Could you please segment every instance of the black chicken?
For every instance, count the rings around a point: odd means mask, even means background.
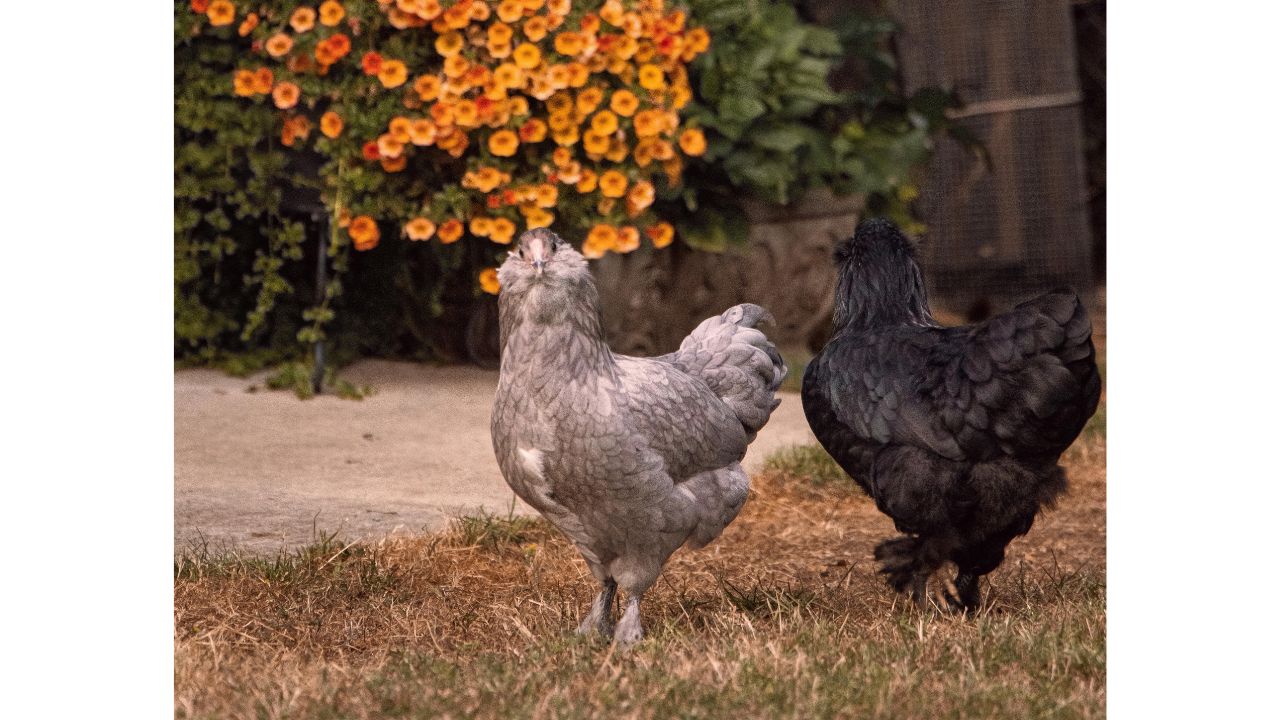
[[[1050,506],[1067,485],[1059,460],[1097,408],[1101,387],[1086,309],[1073,291],[1059,289],[978,325],[942,328],[930,314],[923,278],[909,241],[889,221],[867,220],[835,252],[838,276],[833,338],[807,367],[803,380],[803,405],[807,420],[822,446],[894,522],[903,535],[880,543],[874,553],[890,585],[925,606],[927,579],[946,562],[954,562],[959,570],[953,585],[944,582],[943,596],[950,608],[972,610],[980,604],[979,578],[1001,565],[1008,542],[1029,531],[1039,509]]]

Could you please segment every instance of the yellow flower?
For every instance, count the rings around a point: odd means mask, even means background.
[[[562,168],[570,164],[573,159],[573,155],[571,151],[563,147],[558,147],[553,151],[552,158],[553,162],[558,168]]]
[[[685,38],[686,48],[690,49],[695,53],[701,53],[708,49],[710,42],[710,38],[708,33],[705,28],[698,27],[691,30],[686,34]]]
[[[344,125],[342,118],[335,112],[329,111],[324,113],[320,119],[320,128],[322,133],[327,137],[333,139],[338,137],[342,132]]]
[[[511,63],[502,63],[494,70],[493,75],[494,82],[500,87],[507,89],[515,89],[523,85],[524,73],[519,67]]]
[[[489,237],[491,241],[501,244],[508,244],[512,241],[516,228],[515,224],[509,219],[500,217],[493,220]]]
[[[596,190],[598,178],[594,171],[587,169],[583,169],[581,177],[576,185],[577,192],[584,194],[589,193]]]
[[[578,93],[576,100],[576,106],[578,111],[584,115],[594,112],[599,105],[603,98],[603,91],[598,87],[589,87]]]
[[[543,141],[546,137],[547,133],[547,124],[543,121],[537,118],[530,118],[519,128],[519,135],[522,142],[527,143],[535,143]]]
[[[662,89],[665,83],[662,70],[657,66],[653,64],[644,64],[639,69],[639,73],[638,77],[639,83],[643,88],[651,90],[657,90]]]
[[[523,17],[523,6],[519,0],[502,0],[497,7],[497,12],[499,19],[506,23],[512,23]]]
[[[308,31],[314,27],[316,16],[316,11],[309,7],[299,7],[291,14],[289,22],[295,33],[302,33]]]
[[[496,268],[485,268],[478,274],[478,283],[483,292],[493,295],[499,294],[500,290],[500,283]]]
[[[555,143],[563,147],[569,147],[574,145],[580,140],[580,135],[577,127],[573,126],[563,131],[553,132],[552,136]]]
[[[461,34],[455,31],[451,31],[443,34],[437,37],[434,44],[436,51],[443,57],[452,57],[458,55],[464,47],[464,40]]]
[[[626,192],[628,183],[627,179],[623,174],[616,170],[609,170],[600,175],[599,179],[600,193],[608,198],[621,198]]]
[[[589,155],[596,156],[603,156],[608,150],[610,146],[610,140],[608,136],[599,134],[592,130],[584,134],[582,138],[583,148]]]
[[[615,251],[622,254],[629,253],[638,248],[640,243],[639,232],[635,227],[629,226],[624,226],[619,230],[617,239],[615,245]]]
[[[475,102],[469,99],[465,99],[458,102],[454,108],[454,124],[464,127],[475,127],[478,123],[478,110]]]
[[[365,251],[376,247],[380,238],[380,232],[375,221],[367,215],[361,215],[352,219],[347,229],[357,251]]]
[[[558,190],[554,185],[543,183],[536,186],[535,201],[536,205],[541,208],[551,208],[556,205],[558,197]]]
[[[439,226],[436,234],[443,244],[450,244],[455,242],[460,239],[463,233],[463,225],[458,219],[454,218],[447,221]]]
[[[404,229],[407,236],[410,240],[418,241],[430,239],[436,232],[436,224],[427,218],[417,217],[407,223]]]
[[[230,24],[234,21],[235,15],[235,6],[228,0],[215,0],[208,5],[206,12],[211,26],[225,26]]]
[[[598,134],[606,136],[611,135],[617,130],[618,126],[617,116],[612,112],[608,110],[604,110],[597,113],[592,117],[591,124],[592,130]]]
[[[690,128],[681,133],[679,137],[679,144],[682,151],[689,156],[700,156],[706,152],[706,142],[704,134],[700,129]]]
[[[255,87],[254,83],[255,73],[249,70],[238,70],[233,77],[233,85],[235,94],[239,96],[251,96],[255,94]]]
[[[639,106],[639,100],[633,93],[628,90],[623,89],[614,92],[610,99],[610,107],[612,111],[621,116],[626,117],[630,117],[635,113]]]
[[[563,89],[569,87],[571,78],[571,73],[567,65],[561,64],[557,64],[547,68],[547,78],[550,85],[557,89]]]
[[[488,237],[492,231],[493,226],[493,222],[491,218],[484,216],[476,216],[470,219],[468,228],[471,234],[478,237]]]
[[[512,56],[517,66],[526,70],[535,68],[541,63],[541,52],[538,47],[530,43],[526,42],[515,48]]]
[[[513,37],[513,30],[510,26],[502,22],[491,24],[487,31],[487,43],[496,45],[509,44]]]
[[[590,76],[590,71],[587,66],[579,62],[572,62],[568,64],[570,80],[569,78],[569,87],[579,88],[585,85]]]
[[[401,86],[407,79],[407,68],[403,61],[397,60],[384,60],[377,74],[379,80],[383,86],[390,89]]]
[[[603,257],[605,253],[615,247],[618,237],[617,230],[612,226],[605,224],[596,224],[589,232],[583,246],[582,254],[589,259],[596,259]]]
[[[491,135],[488,142],[488,146],[489,150],[493,155],[501,157],[509,157],[514,155],[519,145],[519,140],[516,134],[509,130],[504,129],[496,132]]]
[[[441,88],[441,80],[436,75],[422,75],[417,78],[414,83],[414,90],[422,101],[431,101],[436,99],[439,95]]]
[[[626,159],[628,152],[628,148],[626,143],[615,138],[611,140],[610,148],[606,153],[606,159],[615,163],[619,163]]]
[[[671,244],[674,238],[674,228],[670,223],[663,221],[646,229],[646,234],[651,240],[655,248],[661,249]]]

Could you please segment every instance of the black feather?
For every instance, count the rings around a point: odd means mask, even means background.
[[[969,592],[962,605],[977,597],[976,578],[1000,565],[1008,541],[1029,530],[1036,514],[1065,489],[1065,477],[1057,461],[1097,408],[1100,386],[1087,311],[1073,291],[1056,290],[979,324],[956,328],[941,328],[930,313],[923,277],[910,242],[887,220],[868,220],[836,248],[837,292],[833,339],[806,368],[802,397],[806,416],[820,443],[910,538],[887,541],[876,550],[892,585],[905,588],[913,573],[928,573],[947,560],[956,561]]]

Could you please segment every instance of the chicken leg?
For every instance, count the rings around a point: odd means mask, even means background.
[[[612,609],[617,587],[616,581],[610,578],[603,582],[603,588],[593,602],[590,610],[578,627],[577,634],[582,635],[588,635],[594,631],[605,637],[611,636],[615,630],[612,621]]]
[[[640,616],[640,607],[641,593],[630,593],[625,611],[614,632],[614,643],[622,647],[626,647],[634,644],[643,638],[643,629]]]

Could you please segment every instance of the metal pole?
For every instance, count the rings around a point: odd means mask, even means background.
[[[326,262],[327,250],[327,214],[315,213],[312,217],[318,226],[319,234],[316,271],[316,306],[322,305],[325,297],[326,274],[327,266]],[[314,343],[314,363],[312,377],[312,389],[317,394],[321,394],[325,367],[325,340],[321,338]]]

